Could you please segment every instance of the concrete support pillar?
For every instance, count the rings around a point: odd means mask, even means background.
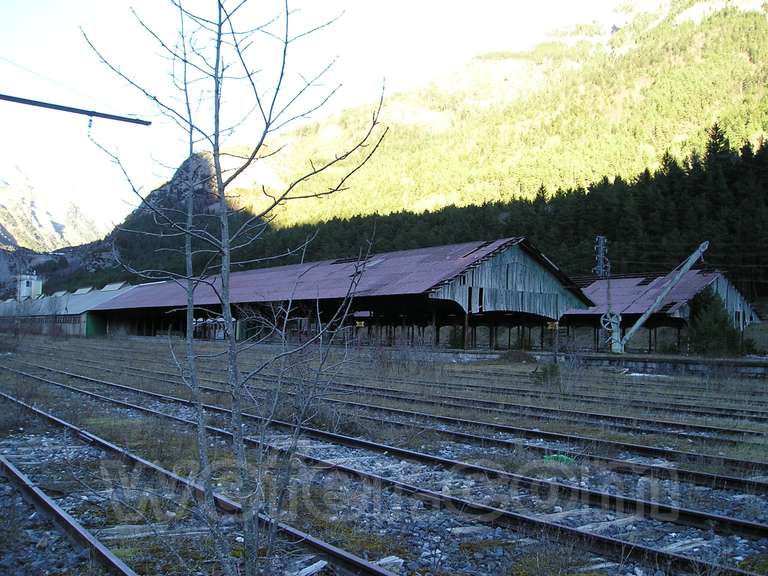
[[[464,345],[464,349],[468,349],[470,344],[469,337],[469,312],[466,312],[464,316],[463,337]]]

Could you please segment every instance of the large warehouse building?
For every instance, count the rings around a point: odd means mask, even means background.
[[[34,298],[24,298],[10,299],[0,303],[0,329],[6,332],[18,331],[22,330],[27,333],[69,336],[94,336],[106,334],[106,327],[102,315],[93,313],[94,308],[133,289],[133,287],[124,282],[120,282],[107,285],[98,290],[91,287],[84,287],[72,292],[61,291],[48,296],[42,296]]]
[[[290,301],[299,312],[292,329],[300,336],[314,331],[317,312],[324,321],[330,318],[349,294],[353,296],[350,319],[354,324],[357,339],[370,342],[472,345],[477,344],[477,328],[483,326],[497,336],[497,327],[534,327],[559,318],[566,310],[589,307],[592,303],[560,269],[522,237],[392,252],[372,255],[363,264],[354,259],[331,260],[232,273],[231,279],[231,302],[235,304],[241,337],[249,334],[248,315]],[[178,283],[170,281],[139,286],[94,308],[92,312],[103,319],[106,333],[152,335],[169,331],[180,332],[184,326],[185,291]],[[220,281],[213,277],[208,284],[200,284],[195,294],[201,325],[214,326],[211,316],[219,309],[218,288]],[[362,274],[355,277],[362,264]]]
[[[356,342],[387,345],[402,344],[460,347],[521,348],[547,348],[558,326],[561,347],[605,349],[605,333],[600,329],[600,316],[609,309],[622,314],[622,328],[626,330],[644,313],[671,279],[669,275],[624,276],[608,279],[584,279],[576,283],[523,237],[517,237],[375,254],[361,262],[356,259],[330,260],[236,272],[231,275],[231,298],[240,339],[263,333],[263,319],[290,302],[292,321],[288,324],[289,338],[303,339],[318,331],[318,319],[325,324],[352,296],[345,322]],[[0,329],[40,333],[88,336],[107,335],[183,335],[185,328],[186,293],[182,285],[172,280],[138,285],[112,284],[98,290],[84,287],[74,292],[0,302]],[[688,271],[629,345],[634,349],[656,349],[660,329],[666,330],[666,340],[679,340],[679,331],[690,319],[690,300],[709,287],[722,298],[733,325],[741,330],[760,319],[750,305],[721,272]],[[199,285],[195,293],[196,337],[223,338],[218,293],[221,279],[212,276]]]

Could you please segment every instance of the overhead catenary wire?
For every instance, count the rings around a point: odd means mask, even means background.
[[[150,121],[137,118],[133,118],[78,108],[19,97],[4,94],[0,94],[0,100],[3,100],[20,104],[33,106],[82,115],[88,116],[92,118],[94,117],[146,126],[152,125]]]
[[[0,54],[0,61],[3,61],[15,67],[52,85],[55,85],[81,97],[83,97],[98,103],[108,108],[112,106],[112,105],[91,95],[78,90],[60,81],[45,75],[17,62],[14,61]],[[130,114],[127,116],[135,116]]]

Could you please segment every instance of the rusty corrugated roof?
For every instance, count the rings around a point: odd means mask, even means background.
[[[438,284],[456,276],[474,264],[503,248],[523,241],[524,237],[513,237],[488,242],[478,241],[458,244],[384,253],[371,256],[366,263],[365,270],[354,293],[354,297],[401,295],[425,293]],[[239,303],[283,301],[292,298],[296,300],[309,300],[343,298],[347,295],[357,262],[345,260],[329,260],[317,262],[251,270],[231,273],[231,303]],[[99,306],[97,310],[183,307],[186,303],[185,289],[174,281],[168,281],[135,286],[131,291]],[[195,292],[195,304],[200,306],[219,304],[214,287],[202,283]],[[220,278],[210,278],[215,288],[220,286]]]
[[[621,314],[642,314],[650,307],[661,292],[671,280],[675,273],[659,276],[641,276],[611,278],[610,283],[610,309]],[[689,270],[663,300],[658,310],[671,315],[717,279],[719,272],[696,270]],[[596,305],[587,309],[572,309],[566,312],[567,315],[600,315],[608,311],[608,279],[597,279],[582,290]]]

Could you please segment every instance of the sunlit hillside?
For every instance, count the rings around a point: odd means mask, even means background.
[[[415,91],[387,96],[382,119],[390,128],[385,143],[372,162],[351,181],[351,190],[340,195],[288,205],[281,216],[281,225],[312,222],[360,214],[433,210],[450,204],[467,205],[521,196],[532,197],[542,185],[551,193],[559,188],[583,186],[607,176],[632,177],[646,168],[655,169],[665,151],[680,159],[702,148],[708,128],[717,121],[735,146],[747,140],[756,143],[768,129],[768,20],[762,1],[716,2],[674,2],[657,12],[615,14],[619,25],[584,25],[558,34],[529,52],[481,54],[460,71]],[[371,106],[347,111],[286,136],[287,152],[272,168],[268,185],[287,181],[308,168],[310,158],[317,164],[343,149],[364,129],[371,113]],[[314,181],[313,190],[323,190],[339,172]]]

